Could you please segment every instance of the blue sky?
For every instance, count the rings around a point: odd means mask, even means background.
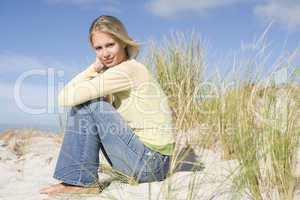
[[[272,23],[271,27],[267,34],[267,38],[271,45],[271,50],[278,53],[291,51],[300,45],[300,0],[203,0],[199,1],[191,0],[133,0],[129,1],[113,0],[31,0],[27,1],[7,0],[0,0],[0,42],[1,46],[0,51],[0,108],[1,112],[0,123],[21,124],[36,124],[53,126],[58,124],[57,109],[54,104],[58,84],[69,79],[90,64],[94,59],[93,50],[89,47],[87,38],[89,25],[93,19],[102,14],[114,15],[121,19],[127,28],[130,35],[136,40],[144,44],[143,48],[147,47],[147,42],[152,39],[159,43],[163,37],[172,31],[177,30],[188,32],[196,30],[206,46],[207,64],[216,65],[233,53],[239,51],[241,45],[250,43],[261,35],[269,24]],[[64,70],[64,76],[55,79],[53,85],[47,84],[47,77],[40,71],[54,70],[54,75]],[[32,71],[41,75],[33,75],[21,82],[22,74]],[[28,113],[24,107],[40,108],[40,114]],[[54,106],[48,107],[48,111],[44,113],[42,108],[50,104]],[[18,81],[22,83],[20,88],[15,88]],[[48,100],[52,95],[54,100]],[[16,94],[16,89],[21,92]],[[24,105],[20,106],[21,101]]]

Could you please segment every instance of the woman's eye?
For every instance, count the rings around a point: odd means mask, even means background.
[[[110,43],[106,46],[110,47],[114,46],[114,43]]]
[[[95,47],[95,50],[101,50],[103,48],[101,47]]]

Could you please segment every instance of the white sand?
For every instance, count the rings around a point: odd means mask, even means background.
[[[59,182],[52,177],[58,154],[61,140],[57,137],[46,137],[44,133],[39,133],[31,137],[21,139],[17,137],[6,138],[0,135],[0,171],[1,175],[0,184],[0,200],[17,200],[22,199],[26,200],[59,199],[84,199],[88,200],[109,199],[123,199],[128,200],[143,199],[168,199],[172,200],[179,199],[213,199],[224,200],[231,199],[235,194],[233,193],[232,182],[233,175],[238,172],[238,164],[236,160],[223,161],[219,155],[209,150],[197,149],[197,154],[200,160],[204,163],[205,169],[197,172],[177,172],[166,180],[161,182],[146,183],[137,185],[131,185],[122,183],[115,181],[100,194],[73,195],[67,194],[51,197],[37,192],[41,188]],[[16,150],[22,152],[22,155],[17,156],[13,144],[21,141],[24,147]],[[239,199],[248,199],[244,196],[235,196]],[[99,174],[100,178],[103,175]]]

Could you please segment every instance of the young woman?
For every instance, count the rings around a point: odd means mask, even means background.
[[[83,189],[97,186],[98,182],[99,150],[101,150],[110,164],[113,170],[132,178],[139,183],[165,180],[168,172],[170,160],[174,147],[174,137],[172,132],[171,113],[168,103],[167,98],[158,83],[144,65],[135,60],[139,50],[139,45],[129,37],[124,25],[116,18],[112,16],[101,16],[92,22],[89,33],[89,41],[96,54],[96,61],[70,81],[59,94],[59,105],[71,107],[67,120],[63,143],[61,147],[54,174],[54,178],[59,179],[60,183],[41,189],[40,193],[52,194],[64,192],[71,192],[84,191]]]

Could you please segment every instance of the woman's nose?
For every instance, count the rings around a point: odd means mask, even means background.
[[[110,52],[108,50],[104,49],[103,50],[102,55],[105,59],[106,58],[110,57]]]

